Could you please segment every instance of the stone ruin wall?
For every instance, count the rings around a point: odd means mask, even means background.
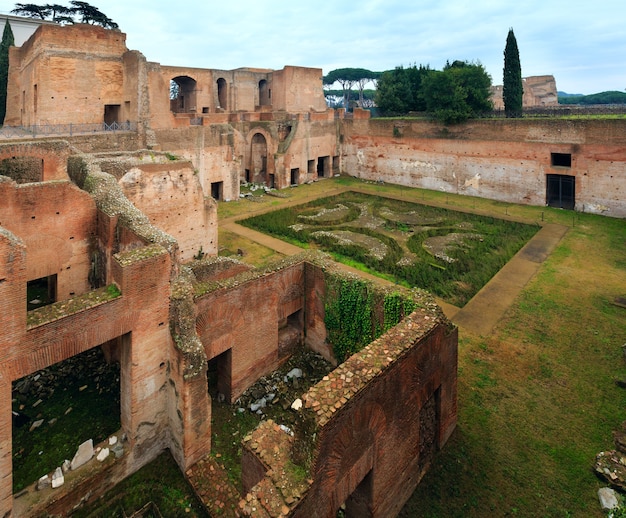
[[[244,495],[239,507],[244,516],[334,516],[344,502],[349,516],[395,516],[411,494],[428,468],[435,452],[445,444],[456,424],[456,381],[457,341],[456,329],[447,325],[434,306],[426,304],[378,339],[344,362],[303,396],[304,407],[301,424],[306,434],[296,431],[295,439],[270,422],[263,423],[245,439],[242,463]],[[294,475],[288,465],[303,452],[309,452],[312,462],[303,480]],[[389,452],[403,452],[397,456]]]
[[[558,106],[558,95],[554,76],[550,75],[545,75],[541,76],[530,76],[522,79],[523,83],[523,91],[522,104],[523,108],[545,107]],[[495,110],[504,110],[503,89],[503,85],[496,85],[491,88],[493,105]]]
[[[0,196],[3,201],[0,207],[0,226],[21,238],[28,251],[25,266],[25,274],[28,281],[53,275],[57,276],[57,295],[59,299],[65,299],[82,294],[89,290],[90,252],[93,245],[94,226],[96,210],[92,198],[68,181],[58,181],[51,184],[35,183],[19,185],[0,177]],[[19,306],[25,313],[26,302]]]
[[[626,177],[623,166],[626,161],[626,122],[619,120],[604,121],[522,120],[471,121],[463,125],[446,127],[439,124],[422,121],[392,120],[373,120],[343,121],[342,170],[363,179],[475,196],[513,203],[523,203],[540,206],[546,204],[546,174],[555,174],[576,176],[576,210],[618,217],[626,217],[626,207],[623,202],[626,191]],[[552,166],[551,153],[571,154],[571,167]]]
[[[73,506],[92,488],[96,493],[124,478],[170,446],[169,421],[176,412],[176,398],[167,396],[170,380],[181,379],[184,367],[171,343],[169,324],[170,276],[177,271],[172,262],[179,259],[172,238],[155,229],[151,231],[149,221],[136,216],[123,201],[124,197],[113,176],[104,174],[90,163],[75,158],[70,160],[73,178],[83,186],[92,185],[94,198],[67,178],[20,185],[5,177],[0,178],[3,203],[0,207],[0,322],[3,332],[0,342],[0,377],[4,403],[0,427],[2,431],[0,458],[0,514],[13,510],[16,516],[31,515],[39,510],[66,509]],[[72,474],[72,483],[52,492],[35,494],[27,492],[13,501],[11,474],[11,383],[18,379],[97,346],[105,346],[121,363],[121,429],[127,435],[126,453],[119,462],[107,464],[96,478],[105,485],[94,487],[92,469]],[[26,281],[57,273],[57,303],[27,312],[26,303]],[[123,293],[119,297],[99,302],[90,282],[94,253],[100,247],[105,248],[108,259],[100,284],[115,283]],[[67,157],[70,149],[57,143],[54,148]],[[116,195],[116,204],[107,198],[107,193]],[[28,145],[20,144],[22,148],[32,150]],[[155,240],[166,246],[151,244]]]
[[[103,119],[104,105],[124,105],[123,99],[132,98],[123,88],[124,69],[121,57],[126,51],[125,34],[118,31],[112,31],[90,25],[78,24],[69,31],[60,26],[43,24],[22,47],[11,47],[10,52],[10,64],[12,68],[8,85],[6,125],[15,126],[38,124],[73,124],[99,122]],[[121,120],[136,119],[131,113],[125,113]],[[47,66],[39,66],[40,60],[44,60]]]
[[[188,161],[170,160],[166,157],[146,154],[141,159],[126,163],[122,158],[112,159],[113,164],[122,161],[124,173],[116,177],[123,193],[134,206],[147,216],[151,224],[173,237],[177,241],[181,259],[184,263],[201,254],[217,255],[217,203],[211,198],[205,196],[196,173]]]

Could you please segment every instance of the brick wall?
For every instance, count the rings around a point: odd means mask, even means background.
[[[392,517],[398,513],[428,468],[436,451],[445,444],[456,425],[457,359],[457,331],[446,322],[433,304],[419,309],[390,331],[343,363],[303,396],[304,406],[294,440],[272,423],[263,423],[245,439],[242,465],[245,495],[239,506],[244,515],[291,516],[296,517],[333,516],[344,503],[349,516]],[[295,476],[288,462],[300,463],[293,452],[308,452],[313,459],[311,468],[304,480]]]
[[[620,217],[626,216],[626,206],[623,201],[626,190],[626,176],[623,171],[626,155],[624,148],[626,122],[618,120],[607,121],[523,120],[509,121],[474,121],[463,125],[444,127],[436,123],[382,120],[344,122],[343,170],[354,176],[365,179],[494,199],[507,202],[540,205],[546,204],[546,174],[558,174],[576,177],[576,210]],[[571,167],[554,167],[551,161],[552,153],[571,154]]]
[[[213,199],[204,195],[197,176],[189,163],[176,161],[163,164],[136,164],[128,169],[119,182],[124,193],[131,202],[148,217],[151,223],[176,239],[182,261],[189,261],[201,251],[206,254],[217,255],[217,205]]]
[[[232,371],[230,375],[230,394],[225,394],[232,402],[261,376],[275,369],[279,362],[278,345],[279,321],[304,307],[304,264],[300,262],[267,274],[243,273],[243,283],[241,275],[225,283],[223,288],[218,288],[196,300],[197,310],[196,330],[205,348],[207,359],[211,359],[231,349],[232,357]]]
[[[96,211],[93,199],[86,193],[68,181],[60,181],[52,183],[38,183],[18,185],[12,182],[2,181],[0,185],[0,192],[3,202],[0,206],[0,224],[21,238],[27,246],[26,263],[26,276],[28,281],[51,275],[57,274],[57,299],[60,300],[83,293],[89,289],[90,249],[93,245],[94,225]]]

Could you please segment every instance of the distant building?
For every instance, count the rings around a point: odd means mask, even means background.
[[[532,76],[523,78],[523,108],[527,108],[558,105],[558,100],[555,77],[551,75],[544,75],[542,76]],[[492,86],[492,100],[495,110],[504,110],[504,104],[502,95],[503,85]]]
[[[14,36],[15,46],[21,46],[36,30],[40,26],[44,24],[51,24],[58,25],[54,22],[32,18],[9,15],[0,15],[0,32],[4,31],[4,27],[8,19]]]

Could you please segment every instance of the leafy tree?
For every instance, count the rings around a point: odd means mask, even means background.
[[[348,108],[351,94],[351,90],[354,85],[359,85],[359,102],[363,105],[364,98],[363,93],[365,85],[371,81],[375,80],[380,74],[366,69],[358,68],[344,68],[331,71],[322,79],[325,86],[330,86],[337,82],[342,86],[343,94],[343,107]]]
[[[424,93],[426,101],[427,111],[437,119],[447,124],[457,123],[462,122],[470,118],[471,114],[470,108],[466,101],[466,95],[462,87],[458,85],[453,74],[443,71],[433,71],[424,81]]]
[[[41,6],[36,4],[25,4],[17,3],[15,7],[10,13],[21,15],[32,18],[38,18],[44,20],[50,15],[50,9],[45,5]]]
[[[343,107],[343,91],[334,89],[325,89],[325,94],[328,105],[333,108],[339,108]],[[376,106],[374,100],[376,90],[370,89],[364,89],[362,95],[363,96],[362,107],[367,108],[372,108]],[[355,103],[359,101],[359,92],[350,91],[349,104]]]
[[[384,115],[396,115],[408,113],[410,111],[416,111],[421,112],[426,111],[426,103],[422,86],[422,81],[432,70],[427,66],[413,66],[406,68],[400,66],[393,70],[382,73],[378,80],[376,98],[376,104]]]
[[[9,48],[14,45],[14,37],[9,20],[7,19],[5,23],[2,39],[0,45],[0,124],[3,124],[6,113],[7,90],[8,84],[9,52]]]
[[[377,107],[386,115],[398,115],[410,112],[410,102],[413,95],[411,89],[405,69],[401,66],[392,70],[383,72],[378,80],[376,97],[375,98]]]
[[[565,95],[559,92],[558,99],[559,104],[575,104],[584,105],[607,104],[626,104],[626,93],[618,91],[607,91],[588,95]]]
[[[73,0],[69,3],[74,7],[70,9],[74,15],[80,16],[80,23],[95,24],[106,28],[117,29],[119,26],[98,9],[85,2]]]
[[[360,76],[356,81],[358,87],[359,93],[359,106],[362,107],[364,106],[364,90],[366,85],[371,82],[375,82],[379,78],[381,74],[380,72],[373,72],[366,69],[358,68],[354,71]]]
[[[48,4],[45,6],[50,12],[51,18],[53,22],[68,22],[68,21],[73,13],[71,8],[62,5],[56,4]]]
[[[71,7],[66,7],[59,4],[47,4],[43,5],[33,4],[24,4],[18,3],[11,12],[33,18],[38,18],[44,20],[50,20],[59,23],[83,23],[99,25],[106,28],[113,29],[117,29],[119,25],[109,18],[97,8],[85,2],[71,0]]]
[[[490,97],[491,78],[481,64],[455,61],[451,64],[447,63],[443,71],[429,74],[424,80],[423,85],[425,99],[428,112],[437,119],[447,124],[458,123],[480,115],[492,109]]]
[[[521,68],[518,48],[515,36],[511,27],[508,33],[504,54],[503,89],[503,98],[505,113],[507,117],[522,117],[523,93],[523,86]]]

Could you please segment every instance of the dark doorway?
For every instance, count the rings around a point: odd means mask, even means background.
[[[56,301],[57,283],[57,274],[52,275],[40,278],[27,282],[27,311],[28,311],[47,305],[54,303]]]
[[[211,196],[216,200],[221,201],[223,198],[223,182],[221,181],[219,182],[212,182],[211,185]]]
[[[292,168],[291,170],[291,174],[290,183],[292,186],[298,185],[299,183],[299,168]]]
[[[371,469],[354,491],[348,498],[345,503],[345,512],[344,516],[347,518],[365,518],[373,516],[371,508],[372,500],[372,473]]]
[[[546,192],[546,204],[551,207],[573,210],[575,207],[575,176],[549,174],[547,175]]]
[[[170,90],[169,94],[170,100],[170,108],[173,113],[192,113],[196,111],[196,99],[197,83],[193,78],[186,76],[178,76],[170,80]]]
[[[330,176],[330,157],[328,156],[318,157],[317,170],[318,177],[326,178]]]
[[[104,122],[107,126],[111,126],[115,123],[119,123],[120,119],[121,105],[105,105],[104,110]]]
[[[230,404],[231,402],[231,388],[232,366],[232,349],[228,350],[209,360],[207,373],[208,389],[212,399],[221,400]]]
[[[267,143],[264,135],[260,133],[257,133],[253,135],[251,143],[250,167],[252,175],[251,179],[253,183],[265,184],[269,182],[269,178],[267,175]]]

